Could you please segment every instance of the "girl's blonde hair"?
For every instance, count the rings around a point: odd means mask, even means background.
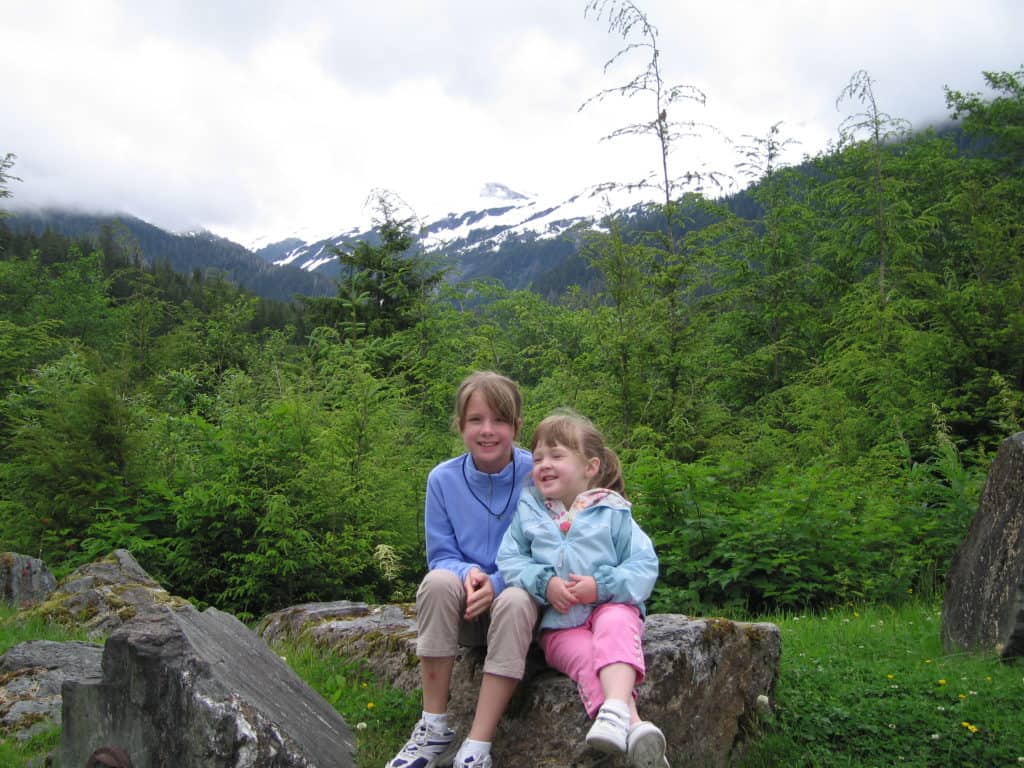
[[[599,459],[600,465],[592,487],[606,488],[624,495],[624,483],[620,461],[616,453],[605,445],[603,436],[589,419],[569,409],[560,409],[542,420],[534,430],[531,445],[532,451],[542,444],[549,447],[559,444],[575,452],[587,460],[594,458]]]
[[[453,427],[460,433],[464,427],[468,403],[473,394],[479,392],[491,410],[498,416],[511,424],[514,429],[514,437],[517,436],[522,423],[522,400],[518,386],[511,379],[492,371],[477,371],[465,378],[461,383],[456,393],[455,410],[453,417]]]

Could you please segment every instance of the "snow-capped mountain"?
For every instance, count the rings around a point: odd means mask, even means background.
[[[579,253],[583,230],[597,228],[602,217],[611,213],[628,219],[641,214],[646,204],[620,192],[617,196],[580,194],[554,203],[498,183],[488,183],[466,205],[452,206],[456,211],[433,216],[411,217],[418,222],[422,249],[432,253],[451,281],[492,277],[512,289],[531,288],[546,295],[558,296],[569,284],[585,285],[591,278],[586,261]],[[20,210],[4,219],[5,227],[41,234],[48,231],[101,244],[105,228],[125,232],[133,250],[148,264],[164,263],[182,274],[215,273],[258,295],[277,300],[290,301],[295,295],[324,296],[336,295],[340,264],[334,250],[377,237],[370,220],[329,237],[305,236],[303,230],[270,245],[244,245],[208,232],[172,233],[126,213],[88,213],[59,209]],[[412,216],[398,211],[398,219]]]
[[[452,278],[497,277],[509,287],[524,287],[551,262],[576,252],[578,239],[572,235],[580,227],[595,228],[603,216],[630,206],[644,205],[636,196],[621,192],[616,193],[614,204],[610,194],[579,194],[562,201],[552,201],[519,192],[499,183],[489,181],[463,210],[419,219],[420,243],[425,251],[442,253],[449,263]],[[295,236],[255,250],[257,255],[279,266],[287,265],[333,277],[340,273],[340,265],[334,250],[373,236],[371,227],[365,225],[347,229],[339,234],[311,242]],[[519,253],[528,243],[535,262],[526,270]]]

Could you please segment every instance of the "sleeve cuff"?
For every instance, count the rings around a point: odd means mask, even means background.
[[[535,583],[535,596],[542,605],[548,605],[548,601],[546,595],[548,584],[555,574],[553,569],[546,568],[538,572]]]
[[[613,594],[610,575],[608,566],[601,566],[594,572],[594,577],[597,589],[597,603],[605,603],[612,600]]]

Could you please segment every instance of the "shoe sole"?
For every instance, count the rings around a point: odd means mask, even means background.
[[[626,751],[624,747],[618,743],[610,740],[599,737],[586,738],[586,743],[592,748],[600,752],[613,754],[618,753],[620,754]]]
[[[631,765],[637,768],[668,768],[667,758],[665,757],[666,743],[664,736],[661,732],[652,731],[641,736],[630,745],[629,758]]]

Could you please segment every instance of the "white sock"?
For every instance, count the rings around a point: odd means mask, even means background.
[[[447,713],[437,714],[422,711],[422,718],[428,730],[438,734],[444,734],[448,729],[448,718]]]
[[[456,756],[456,761],[472,756],[482,757],[488,755],[491,750],[491,742],[476,741],[467,738],[462,744]]]
[[[610,711],[619,717],[621,721],[628,726],[631,718],[630,709],[628,703],[622,700],[612,699],[606,699],[600,709]]]

